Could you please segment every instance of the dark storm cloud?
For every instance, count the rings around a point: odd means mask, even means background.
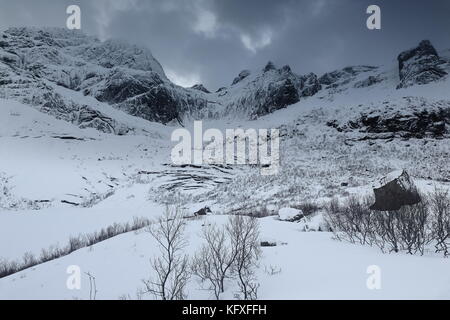
[[[430,39],[438,49],[450,48],[450,1],[444,0],[419,1],[395,0],[370,1],[366,0],[156,0],[87,0],[77,1],[45,0],[35,1],[15,0],[0,0],[0,28],[16,25],[65,26],[65,8],[70,4],[79,4],[82,11],[82,29],[87,33],[103,38],[120,38],[149,47],[171,78],[182,84],[202,82],[212,89],[228,84],[239,71],[246,68],[261,69],[268,60],[273,60],[277,65],[288,64],[298,73],[314,72],[319,73],[353,64],[380,64],[393,62],[400,51],[413,46],[423,39]],[[371,4],[378,4],[382,10],[382,31],[369,31],[366,27],[366,8]]]

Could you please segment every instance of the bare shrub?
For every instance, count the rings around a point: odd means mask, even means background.
[[[149,220],[145,218],[134,218],[132,224],[127,223],[121,224],[116,223],[106,228],[101,229],[101,231],[77,236],[71,236],[67,245],[61,248],[53,245],[46,249],[42,249],[39,257],[35,257],[31,253],[27,252],[21,261],[10,261],[0,260],[0,278],[8,276],[34,266],[62,257],[82,248],[91,246],[95,244],[118,235],[124,233],[141,229],[150,224]]]
[[[224,292],[224,288],[225,280],[231,278],[237,278],[240,292],[239,295],[242,299],[252,300],[257,298],[257,292],[259,285],[256,280],[255,271],[260,254],[259,241],[259,225],[257,219],[253,217],[247,217],[239,215],[235,215],[230,217],[226,225],[219,227],[212,225],[207,228],[203,231],[203,237],[205,242],[200,251],[195,257],[192,266],[193,273],[199,277],[202,282],[207,282],[209,285],[208,289],[213,291],[216,299],[220,299],[220,294]]]
[[[161,300],[182,300],[186,298],[185,287],[189,278],[189,261],[188,256],[182,253],[187,244],[184,234],[185,226],[185,222],[178,207],[174,209],[167,207],[163,215],[158,220],[156,224],[148,229],[149,232],[157,242],[160,250],[160,256],[152,258],[151,265],[156,274],[156,279],[144,280],[147,292],[151,293]]]
[[[36,257],[30,252],[26,252],[23,257],[21,267],[26,268],[28,268],[32,266],[36,265],[37,261]]]
[[[414,254],[418,252],[424,254],[425,245],[429,243],[431,239],[428,229],[429,208],[424,196],[421,202],[415,205],[408,206],[404,206],[400,209],[396,211],[380,212],[376,215],[376,234],[381,240],[383,248],[387,245],[389,252],[397,252],[403,250],[410,254]]]
[[[430,204],[433,212],[431,228],[432,230],[432,236],[435,241],[435,249],[436,253],[442,252],[446,258],[449,256],[450,228],[450,196],[448,190],[447,191],[436,189],[430,196]]]
[[[425,197],[422,197],[422,201],[417,204],[403,207],[399,210],[397,219],[398,223],[398,229],[400,237],[400,241],[403,250],[405,250],[410,254],[414,254],[418,252],[423,256],[425,247],[431,241],[431,236],[428,229],[429,215],[429,206]]]
[[[268,275],[273,276],[281,273],[282,271],[281,267],[277,266],[269,265],[271,266],[265,266],[264,268],[264,272]]]
[[[388,247],[388,252],[399,252],[399,240],[396,227],[396,217],[397,213],[393,211],[386,212],[379,212],[375,217],[376,223],[375,221],[376,235],[380,240],[376,242],[381,251],[385,253],[385,248]]]
[[[86,238],[81,236],[77,236],[75,237],[70,237],[68,247],[67,245],[66,251],[70,253],[80,249],[84,247],[86,244]]]
[[[425,196],[421,196],[422,201],[417,204],[403,207],[396,211],[373,211],[369,209],[371,202],[371,198],[358,198],[354,196],[348,199],[344,205],[340,205],[336,200],[331,201],[327,207],[326,220],[331,227],[336,239],[361,244],[376,245],[384,252],[396,252],[405,251],[409,254],[414,254],[419,253],[423,255],[427,245],[431,243],[436,236],[430,231],[430,225],[434,225],[433,230],[443,230],[444,228],[439,229],[436,218],[430,220],[430,208],[435,211],[437,210],[430,206],[430,202]],[[438,200],[435,206],[446,207]],[[441,235],[446,236],[444,231]]]
[[[372,245],[374,238],[374,226],[373,222],[374,218],[373,213],[369,209],[371,199],[369,198],[358,199],[355,195],[348,199],[344,205],[340,205],[337,199],[333,199],[327,208],[326,222],[331,226],[336,239],[341,240],[345,240],[354,243],[367,244]]]
[[[270,216],[273,216],[275,213],[267,208],[267,206],[262,206],[258,208],[257,208],[247,215],[254,218],[262,218]]]
[[[308,201],[306,201],[298,205],[294,205],[292,206],[293,208],[301,210],[305,216],[308,216],[320,210],[320,208],[316,203]]]
[[[42,263],[50,261],[58,258],[64,255],[63,252],[63,250],[58,248],[55,246],[50,246],[49,248],[45,249],[45,248],[41,250],[40,261],[40,263]]]
[[[219,227],[216,225],[211,225],[203,230],[202,236],[206,243],[201,247],[200,251],[195,257],[192,264],[192,272],[199,277],[202,282],[208,282],[209,286],[209,290],[213,291],[214,295],[217,300],[220,298],[220,294],[224,292],[224,283],[226,278],[228,278],[233,264],[238,254],[235,247],[232,246],[231,239],[225,227]]]
[[[262,204],[260,205],[254,205],[241,207],[237,209],[231,210],[228,214],[245,216],[259,218],[263,218],[265,217],[277,215],[276,211],[272,210],[269,209],[266,204]]]
[[[17,261],[12,261],[0,260],[0,278],[2,278],[12,274],[19,271],[20,266]]]

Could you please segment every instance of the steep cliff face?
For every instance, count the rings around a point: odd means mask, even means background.
[[[445,62],[444,60],[440,58],[436,50],[428,40],[422,40],[417,47],[403,52],[398,57],[400,82],[397,88],[403,88],[415,85],[421,85],[436,81],[447,75],[442,66]]]

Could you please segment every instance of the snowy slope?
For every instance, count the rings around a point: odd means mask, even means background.
[[[329,233],[301,232],[296,224],[276,221],[269,217],[261,220],[262,238],[279,241],[280,246],[264,248],[258,278],[260,283],[260,299],[450,299],[450,294],[450,260],[402,255],[383,255],[375,249],[331,241]],[[142,280],[151,277],[149,262],[155,251],[150,249],[157,244],[147,232],[143,232],[125,234],[85,249],[80,250],[68,256],[19,273],[1,280],[0,299],[89,299],[89,281],[87,276],[83,273],[81,290],[70,290],[66,288],[67,268],[72,265],[79,265],[82,272],[91,273],[96,279],[97,299],[138,299],[136,292],[144,287]],[[188,254],[193,254],[201,243],[198,236],[206,223],[225,223],[226,217],[220,216],[211,216],[206,219],[194,220],[188,223],[189,246],[187,250]],[[368,290],[366,286],[367,268],[376,263],[382,270],[381,290]],[[212,299],[211,293],[202,289],[198,279],[193,277],[188,288],[188,299]],[[238,289],[234,281],[227,281],[223,298],[231,300]],[[152,295],[146,294],[141,299],[153,299]]]

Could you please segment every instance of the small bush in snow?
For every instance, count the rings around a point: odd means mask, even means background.
[[[397,252],[403,250],[410,254],[414,254],[418,252],[424,254],[425,245],[431,241],[430,233],[428,232],[427,227],[429,220],[429,209],[424,196],[422,202],[415,205],[407,206],[403,206],[399,211],[377,212],[372,213],[375,219],[375,237],[381,249],[386,245],[389,252]]]
[[[334,232],[335,236],[338,240],[345,240],[353,243],[368,244],[372,244],[375,230],[373,221],[374,217],[372,212],[368,209],[371,200],[367,198],[361,200],[354,196],[349,198],[343,206],[340,206],[338,201],[336,199],[332,200],[327,209],[326,221],[331,227]]]
[[[313,202],[306,201],[298,205],[294,205],[292,206],[293,208],[301,210],[305,216],[308,216],[320,210],[320,208],[317,204]]]
[[[445,257],[449,256],[450,236],[450,195],[448,191],[439,190],[435,190],[430,197],[430,202],[433,214],[432,219],[432,237],[436,240],[435,248],[437,253],[442,252]]]

